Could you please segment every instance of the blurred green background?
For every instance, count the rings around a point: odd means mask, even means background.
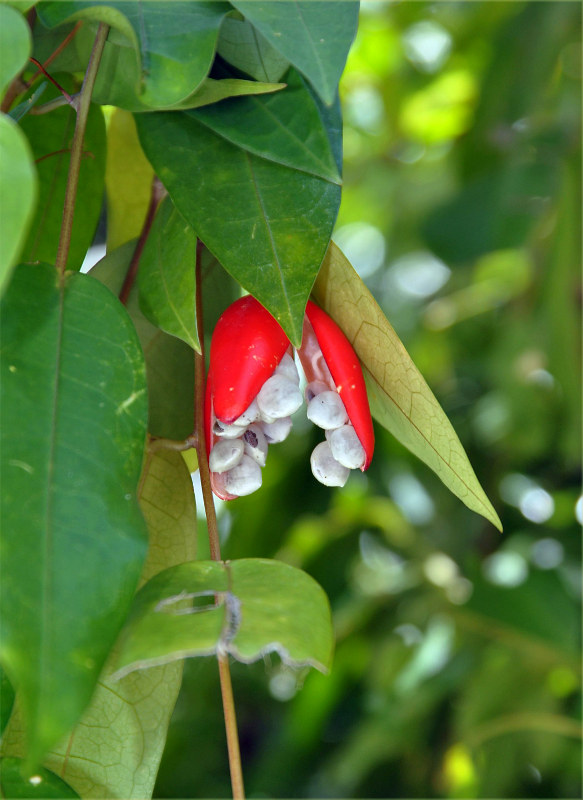
[[[271,449],[261,493],[220,507],[224,557],[271,556],[305,569],[324,586],[333,609],[337,648],[331,676],[289,670],[273,655],[252,666],[232,664],[247,790],[250,797],[580,797],[580,525],[583,512],[580,484],[580,345],[581,5],[576,2],[363,2],[359,30],[341,85],[345,125],[345,186],[335,238],[379,301],[456,428],[478,476],[503,520],[503,536],[450,495],[435,476],[378,427],[375,460],[366,475],[353,474],[343,490],[328,490],[311,478],[308,454],[320,437],[298,418],[294,428],[302,433]],[[213,659],[189,660],[156,788],[157,797],[228,797],[230,790],[216,663]],[[205,558],[205,529],[201,520],[199,555]]]

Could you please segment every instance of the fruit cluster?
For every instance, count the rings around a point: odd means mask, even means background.
[[[255,298],[247,296],[236,301],[221,315],[212,337],[205,406],[205,423],[212,489],[217,496],[226,500],[252,493],[260,487],[269,445],[283,441],[292,429],[291,415],[303,404],[299,385],[300,379],[289,340],[279,324]],[[352,469],[368,469],[374,449],[374,433],[362,371],[357,356],[341,329],[322,309],[309,300],[304,321],[302,345],[297,352],[307,381],[305,392],[308,418],[324,430],[326,439],[315,448],[311,457],[312,472],[319,481],[329,486],[344,486]]]

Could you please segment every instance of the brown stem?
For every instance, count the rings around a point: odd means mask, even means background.
[[[202,295],[201,242],[197,242],[196,255],[196,308],[197,326],[201,352],[195,352],[195,433],[197,440],[197,454],[202,491],[206,515],[211,559],[221,561],[219,537],[208,464],[204,419],[205,383],[204,338]],[[232,790],[234,800],[244,800],[245,796],[235,706],[227,654],[219,652],[217,656],[221,690]]]
[[[29,60],[36,65],[38,69],[61,93],[65,98],[69,104],[75,107],[75,102],[72,96],[68,94],[64,88],[54,79],[40,62],[36,59],[31,56]]]
[[[153,177],[150,200],[145,220],[127,271],[123,284],[119,293],[119,298],[122,304],[126,305],[134,283],[138,273],[140,259],[154,220],[158,206],[166,191],[156,175]]]
[[[110,27],[100,22],[94,42],[81,90],[78,96],[77,117],[71,150],[71,154],[65,196],[61,229],[56,261],[56,267],[62,279],[65,271],[70,247],[73,220],[79,177],[84,137],[91,100],[91,96],[104,46]]]

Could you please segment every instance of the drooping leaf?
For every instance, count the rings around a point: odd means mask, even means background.
[[[39,198],[36,211],[22,255],[22,260],[55,263],[61,228],[65,193],[70,160],[70,149],[76,118],[74,110],[68,106],[54,110],[49,114],[37,116],[29,115],[22,119],[21,126],[29,140],[37,166],[39,182]],[[70,249],[66,269],[78,270],[93,239],[101,210],[104,184],[106,143],[103,115],[100,108],[92,106],[89,112],[84,140]],[[51,86],[44,94],[43,100],[49,100],[57,94]],[[71,89],[71,83],[66,76],[59,76],[67,89]]]
[[[289,66],[289,61],[279,53],[249,21],[227,16],[222,24],[217,45],[217,51],[221,57],[236,68],[249,75],[258,81],[279,81]]]
[[[406,447],[435,471],[445,485],[471,509],[482,515],[501,530],[501,522],[478,481],[455,431],[395,332],[372,296],[339,248],[332,241],[314,288],[314,296],[319,303],[335,320],[347,335],[362,363],[373,416]]]
[[[138,132],[145,152],[168,190],[177,208],[224,267],[242,286],[258,298],[280,323],[294,344],[300,344],[305,304],[313,281],[326,249],[339,206],[340,190],[338,186],[323,179],[282,165],[253,154],[232,144],[200,123],[194,115],[199,112],[152,113],[137,117]],[[247,98],[231,102],[248,102]]]
[[[159,207],[141,258],[138,280],[140,308],[150,322],[167,333],[177,337],[200,353],[196,317],[196,259],[197,237],[193,230],[174,207],[170,198],[166,197]]]
[[[49,28],[78,19],[104,22],[115,28],[106,45],[94,91],[95,102],[112,104],[131,109],[135,100],[149,108],[162,108],[173,106],[193,93],[208,73],[213,59],[221,21],[230,8],[227,3],[190,0],[178,3],[156,2],[139,3],[126,0],[69,0],[65,2],[46,2],[39,7],[39,15],[43,24]],[[82,35],[76,45],[87,47]]]
[[[1,655],[5,670],[19,694],[29,740],[29,758],[32,765],[75,723],[87,705],[102,666],[125,615],[141,569],[146,550],[145,527],[136,496],[146,429],[146,390],[143,358],[136,334],[126,312],[110,292],[89,276],[72,273],[59,283],[55,269],[45,263],[18,267],[2,302],[2,473],[3,555]]]
[[[22,15],[16,10],[5,5],[0,5],[0,97],[4,96],[5,91],[11,82],[21,71],[26,66],[31,50],[31,38],[30,29]]]
[[[268,94],[282,90],[286,87],[286,83],[270,83],[244,80],[235,78],[228,78],[220,79],[206,78],[194,93],[168,110],[187,110],[210,105],[229,98],[235,97]]]
[[[167,729],[181,683],[182,663],[177,661],[151,670],[136,672],[115,683],[109,677],[115,657],[115,650],[105,668],[89,707],[74,731],[48,754],[45,764],[60,775],[85,798],[119,797],[140,799],[151,796],[166,737]],[[162,570],[195,558],[196,517],[192,482],[181,455],[170,450],[146,456],[139,494],[140,504],[149,530],[149,547],[147,559],[140,579],[143,583]],[[22,733],[11,723],[9,749],[15,750],[22,746]]]
[[[148,388],[148,429],[151,435],[175,439],[184,439],[192,433],[194,414],[194,355],[192,349],[179,339],[164,332],[150,323],[139,309],[137,286],[134,284],[127,306],[128,312],[136,328],[145,357]],[[135,242],[129,242],[108,255],[92,268],[91,274],[106,285],[115,295],[119,293],[135,247]]]
[[[139,236],[146,216],[150,200],[153,171],[140,146],[133,117],[130,113],[121,109],[115,109],[109,119],[107,127],[107,154],[105,178],[107,205],[107,248],[108,252]]]
[[[330,139],[323,124],[319,108],[300,75],[292,68],[286,77],[287,89],[267,97],[240,99],[198,109],[192,112],[193,117],[219,135],[244,150],[276,163],[312,174],[335,183],[340,183],[340,177],[332,152]]]
[[[258,3],[253,0],[233,0],[232,5],[244,15],[276,49],[308,79],[326,104],[330,104],[334,101],[339,80],[345,65],[349,49],[356,33],[359,3],[347,0],[340,2],[302,0],[293,2],[264,2]]]
[[[37,799],[42,800],[65,800],[65,798],[78,798],[79,796],[72,788],[53,772],[43,768],[35,770],[34,776],[27,777],[24,771],[25,763],[21,758],[1,758],[0,763],[0,795],[5,798],[24,798],[31,800]]]
[[[226,562],[199,561],[181,565],[161,573],[143,587],[136,597],[133,610],[121,640],[118,675],[187,656],[209,655],[220,651],[248,664],[269,652],[277,651],[285,663],[296,666],[310,665],[327,672],[332,658],[333,638],[328,601],[321,587],[307,573],[280,562],[263,559],[243,559]],[[184,606],[185,602],[197,598],[208,602],[201,606]]]
[[[28,142],[17,125],[3,113],[0,117],[0,182],[2,189],[0,196],[0,292],[4,289],[11,273],[12,268],[19,258],[33,217],[38,188],[37,176]]]

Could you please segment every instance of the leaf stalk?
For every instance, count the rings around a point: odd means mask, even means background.
[[[56,260],[56,267],[62,281],[66,267],[70,247],[73,221],[83,147],[84,138],[91,101],[91,97],[104,47],[109,31],[109,26],[100,22],[96,35],[81,90],[78,96],[76,124],[72,142],[71,153],[66,189],[61,230]]]
[[[209,472],[204,420],[205,383],[204,336],[202,297],[202,281],[201,256],[202,242],[198,241],[196,251],[196,317],[201,353],[195,352],[195,432],[197,456],[208,530],[211,559],[221,561],[219,536]],[[244,800],[245,796],[235,706],[229,666],[228,656],[222,652],[217,655],[224,716],[232,791],[234,800]]]

